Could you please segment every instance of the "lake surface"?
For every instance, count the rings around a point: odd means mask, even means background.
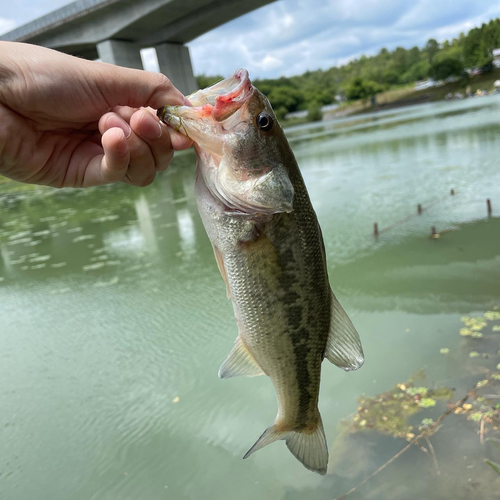
[[[9,190],[0,200],[0,498],[11,500],[148,500],[167,499],[244,500],[332,500],[353,487],[406,445],[406,441],[368,431],[345,435],[340,424],[355,413],[359,395],[379,395],[423,368],[428,386],[451,386],[457,400],[481,378],[481,371],[500,362],[493,338],[489,358],[471,359],[468,352],[484,350],[479,340],[460,338],[461,316],[482,314],[500,305],[500,96],[426,105],[290,129],[288,133],[323,229],[332,288],[361,334],[367,363],[357,372],[345,373],[327,362],[323,365],[320,407],[330,448],[330,465],[325,478],[307,471],[279,441],[245,460],[240,459],[273,420],[277,407],[271,382],[265,377],[219,380],[216,372],[232,346],[237,333],[232,309],[196,208],[193,190],[195,162],[192,152],[176,156],[171,168],[149,187],[142,189],[121,185],[84,190]],[[499,498],[500,480],[484,462],[484,458],[500,459],[479,439],[479,424],[451,415],[432,439],[442,475],[437,476],[431,459],[416,446],[347,498],[392,500],[397,499]],[[417,414],[416,425],[424,418],[435,418],[445,411],[446,401]],[[399,224],[393,224],[416,212],[418,202],[429,209]],[[487,219],[486,198],[492,199],[493,217]],[[430,239],[431,226],[444,233],[439,239]],[[372,235],[374,221],[382,231],[377,240]]]

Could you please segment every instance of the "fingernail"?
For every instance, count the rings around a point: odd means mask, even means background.
[[[151,115],[147,115],[142,119],[142,123],[140,125],[140,134],[143,138],[151,140],[157,139],[161,137],[162,133],[162,128],[160,122],[155,120]]]
[[[121,156],[125,156],[128,152],[129,151],[127,142],[126,141],[126,136],[124,131],[123,137],[122,141],[121,139],[117,146],[117,153]]]
[[[107,126],[110,128],[119,128],[124,132],[125,138],[129,138],[132,132],[132,130],[129,124],[119,117],[115,115],[114,115],[109,118],[107,122]]]

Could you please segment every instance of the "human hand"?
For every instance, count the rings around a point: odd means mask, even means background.
[[[181,105],[185,103],[184,97],[164,75],[125,68],[108,64],[84,60],[37,46],[12,42],[0,42],[0,174],[17,181],[61,187],[86,187],[120,181],[139,186],[146,186],[154,180],[156,173],[167,169],[175,150],[185,149],[191,145],[190,141],[158,120],[155,110],[165,105]]]

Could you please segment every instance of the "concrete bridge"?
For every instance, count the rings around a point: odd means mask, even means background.
[[[275,0],[78,0],[72,3],[0,36],[0,40],[18,41],[39,45],[91,60],[99,58],[103,61],[131,68],[143,69],[139,49],[155,47],[160,70],[184,93],[188,94],[197,89],[188,48],[184,44],[231,20]]]

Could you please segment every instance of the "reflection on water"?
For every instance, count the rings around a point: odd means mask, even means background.
[[[7,499],[231,499],[331,499],[345,492],[403,447],[399,441],[368,433],[341,438],[337,424],[355,409],[357,395],[381,393],[425,366],[429,380],[455,387],[458,394],[470,387],[478,373],[468,354],[470,347],[457,335],[460,316],[500,305],[500,218],[486,219],[485,198],[491,198],[495,216],[500,209],[500,151],[498,116],[500,98],[426,105],[298,128],[288,131],[323,229],[332,286],[361,333],[368,362],[359,372],[347,374],[330,365],[324,367],[320,406],[331,450],[329,473],[324,479],[307,471],[278,443],[242,462],[241,457],[275,416],[276,404],[272,386],[265,378],[218,380],[216,371],[232,346],[236,333],[232,310],[196,208],[193,192],[194,158],[191,152],[179,155],[170,169],[145,190],[122,185],[86,190],[12,190],[0,197],[0,380],[0,440],[0,490]],[[430,461],[417,447],[351,498],[492,498],[500,486],[482,464],[483,453],[472,423],[451,421],[433,439],[443,476],[436,478]],[[440,197],[442,201],[374,240],[370,232],[374,221],[386,227]],[[430,227],[448,231],[438,240],[429,239]],[[440,405],[425,415],[436,417],[444,408]],[[445,359],[439,352],[444,346],[451,350]],[[452,186],[457,195],[445,197]]]

